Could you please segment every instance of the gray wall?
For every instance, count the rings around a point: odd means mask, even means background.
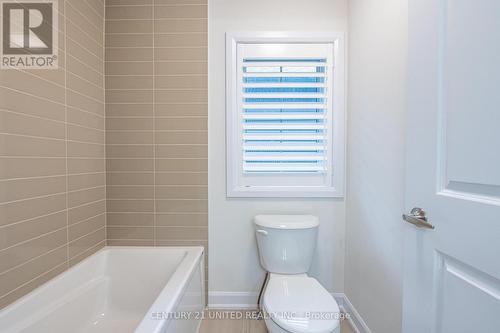
[[[403,209],[404,191],[404,179],[406,91],[407,7],[406,0],[350,0],[350,42],[348,120],[348,169],[346,227],[345,293],[374,333],[396,333],[401,331],[402,281],[402,222],[400,217]]]
[[[319,215],[321,223],[317,255],[311,272],[330,290],[341,292],[343,288],[345,205],[344,200],[324,199],[226,199],[225,155],[225,32],[233,31],[347,31],[347,0],[317,0],[313,4],[299,0],[250,1],[236,0],[231,1],[219,0],[210,0],[209,5],[209,178],[209,238],[210,248],[209,283],[211,295],[228,293],[241,292],[245,301],[247,296],[258,291],[264,275],[259,263],[251,218],[257,214],[271,213],[314,214]],[[248,296],[256,301],[256,295]]]

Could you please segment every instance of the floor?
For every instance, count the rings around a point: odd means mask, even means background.
[[[202,323],[199,333],[268,333],[264,321],[254,319],[254,312],[244,311],[213,311],[213,310],[206,313],[205,318]],[[341,324],[341,333],[354,333],[348,322],[345,319]]]

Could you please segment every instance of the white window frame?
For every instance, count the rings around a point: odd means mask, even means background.
[[[340,32],[228,32],[226,36],[226,175],[227,197],[343,197],[345,185],[345,167],[346,141],[345,137],[346,119],[345,113],[346,101],[345,48],[344,33]],[[335,88],[333,95],[333,131],[331,139],[333,146],[333,160],[331,166],[334,170],[330,186],[243,186],[239,184],[240,175],[239,168],[241,161],[237,156],[241,146],[238,142],[242,139],[239,129],[240,113],[238,108],[237,91],[238,84],[237,79],[238,60],[237,55],[238,43],[333,43],[334,59],[333,83]]]

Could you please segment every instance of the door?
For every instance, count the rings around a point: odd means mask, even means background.
[[[405,251],[403,333],[500,333],[500,0],[409,0],[409,99],[406,210],[419,207],[426,211],[428,221],[436,229],[405,223]]]

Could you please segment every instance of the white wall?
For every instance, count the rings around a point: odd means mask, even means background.
[[[402,220],[404,188],[406,87],[407,13],[407,0],[350,0],[349,98],[348,103],[348,170],[346,226],[345,293],[374,333],[401,333],[402,289]]]
[[[225,185],[225,31],[347,31],[347,0],[317,0],[313,1],[293,0],[209,0],[209,254],[209,290],[211,294],[223,292],[258,292],[264,276],[260,267],[252,223],[252,217],[257,214],[270,213],[312,214],[319,215],[321,224],[318,245],[318,251],[311,274],[315,276],[331,291],[343,292],[344,282],[344,250],[345,205],[343,200],[323,199],[226,199]]]

